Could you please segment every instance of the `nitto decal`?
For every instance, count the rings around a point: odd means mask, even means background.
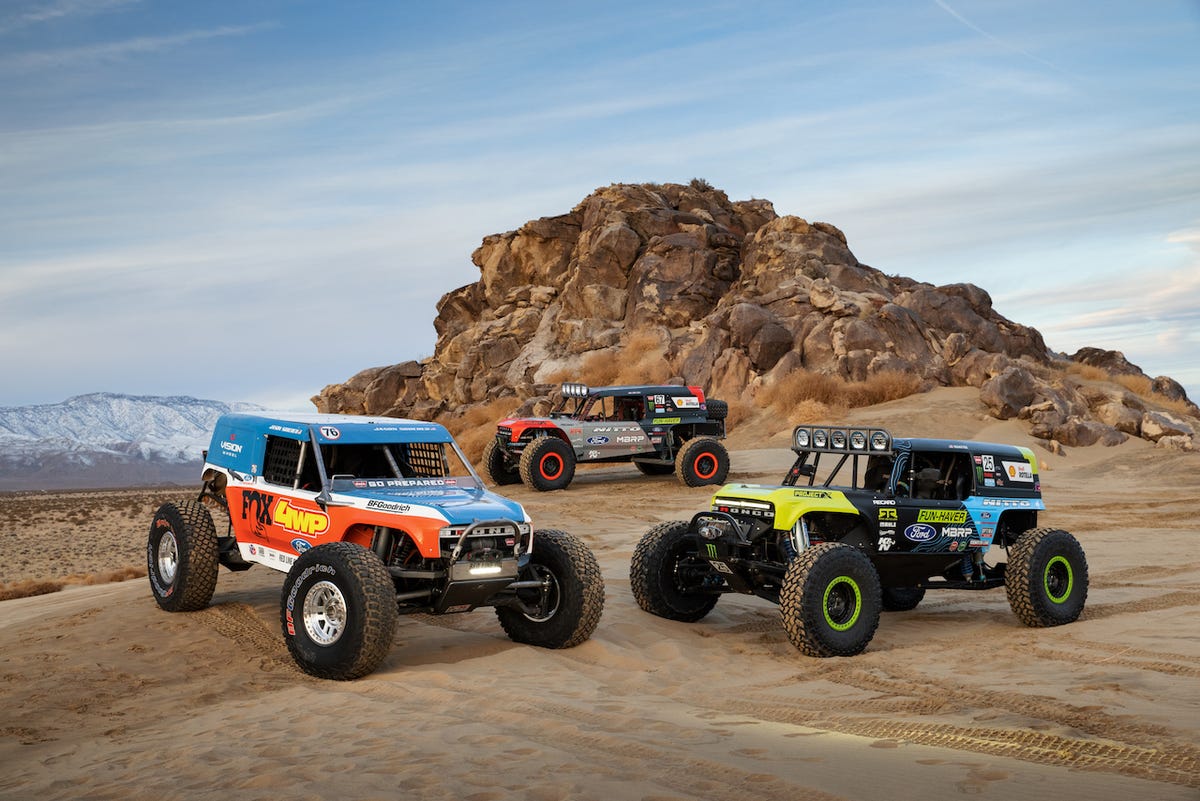
[[[324,512],[305,510],[294,508],[287,499],[282,499],[275,505],[272,515],[272,519],[275,524],[287,530],[310,536],[319,535],[328,529],[330,519]]]
[[[917,519],[919,523],[940,523],[961,524],[967,522],[968,514],[965,509],[956,510],[946,509],[923,509],[919,511]]]
[[[937,531],[932,526],[922,523],[917,523],[908,526],[904,532],[904,536],[909,540],[915,542],[927,542],[933,540],[937,535]]]
[[[609,442],[609,438],[605,436],[591,436],[586,439],[586,442],[591,445],[604,445]]]

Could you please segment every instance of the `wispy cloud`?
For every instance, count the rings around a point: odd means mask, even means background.
[[[998,45],[1010,51],[1053,70],[1063,72],[1058,66],[1023,49],[985,30],[964,16],[942,0],[934,0],[935,4],[952,17],[965,26]]]
[[[16,53],[0,59],[0,70],[23,72],[78,66],[95,63],[120,61],[133,56],[169,51],[198,41],[226,37],[244,36],[273,26],[263,23],[254,25],[238,26],[225,26],[162,36],[147,36],[83,46]]]
[[[116,10],[122,10],[140,3],[144,0],[56,0],[56,2],[38,4],[26,11],[8,14],[0,17],[0,35],[28,27],[75,17],[88,17]]]

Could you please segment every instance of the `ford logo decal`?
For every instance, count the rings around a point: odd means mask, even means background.
[[[605,436],[592,436],[587,438],[586,442],[591,445],[603,445],[609,443],[609,438]]]
[[[303,539],[297,538],[292,540],[290,544],[293,550],[298,554],[302,554],[311,548],[311,544]]]
[[[926,542],[935,538],[937,534],[936,530],[932,526],[922,523],[917,523],[908,526],[904,532],[904,536],[909,540],[915,542]]]

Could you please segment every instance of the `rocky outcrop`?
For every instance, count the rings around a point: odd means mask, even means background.
[[[919,375],[926,385],[977,385],[985,405],[995,416],[1028,418],[1037,436],[1067,444],[1111,443],[1142,432],[1142,411],[1130,397],[1086,397],[1073,384],[1053,378],[1066,358],[1049,352],[1039,332],[997,314],[987,291],[970,284],[933,285],[883,273],[856,260],[842,232],[831,224],[777,215],[768,200],[734,201],[700,180],[688,185],[613,185],[596,190],[567,214],[531,221],[515,231],[487,236],[472,256],[481,280],[447,293],[437,305],[435,352],[426,360],[364,370],[343,384],[327,386],[313,401],[320,410],[425,417],[508,396],[532,400],[552,392],[552,376],[572,375],[588,354],[622,347],[635,336],[659,341],[668,374],[732,398],[801,368],[860,382],[882,372],[898,371]],[[1115,372],[1142,373],[1117,353],[1089,350],[1076,360]]]

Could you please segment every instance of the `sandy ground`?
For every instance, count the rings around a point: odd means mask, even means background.
[[[871,646],[857,658],[819,660],[803,657],[786,640],[775,606],[747,596],[726,596],[703,622],[683,625],[638,610],[629,591],[628,564],[634,545],[647,527],[704,509],[710,491],[684,488],[671,477],[647,479],[626,466],[581,471],[568,491],[543,495],[515,486],[506,493],[526,503],[538,526],[571,530],[593,547],[608,588],[604,614],[593,639],[574,649],[551,651],[512,644],[489,609],[452,617],[402,617],[393,651],[376,674],[350,683],[320,682],[294,669],[278,629],[280,575],[261,567],[239,574],[222,571],[212,607],[199,613],[171,615],[157,609],[144,578],[0,602],[0,799],[330,799],[584,799],[664,801],[671,799],[945,799],[967,794],[987,799],[1200,799],[1200,566],[1194,523],[1200,498],[1200,455],[1164,452],[1139,441],[1114,448],[1075,449],[1060,457],[1040,450],[1048,510],[1039,522],[1075,532],[1088,555],[1092,581],[1087,608],[1078,623],[1053,629],[1027,629],[1011,614],[1003,591],[931,593],[915,611],[885,614]],[[95,539],[109,546],[91,564],[99,571],[140,559],[148,519],[117,503],[70,526],[32,525],[22,538],[0,528],[2,581],[37,577],[40,553],[95,550]],[[946,390],[853,413],[854,421],[885,423],[896,433],[1030,442],[1020,423],[985,418],[970,392]],[[733,480],[776,481],[791,462],[785,437],[748,428],[732,437]]]

